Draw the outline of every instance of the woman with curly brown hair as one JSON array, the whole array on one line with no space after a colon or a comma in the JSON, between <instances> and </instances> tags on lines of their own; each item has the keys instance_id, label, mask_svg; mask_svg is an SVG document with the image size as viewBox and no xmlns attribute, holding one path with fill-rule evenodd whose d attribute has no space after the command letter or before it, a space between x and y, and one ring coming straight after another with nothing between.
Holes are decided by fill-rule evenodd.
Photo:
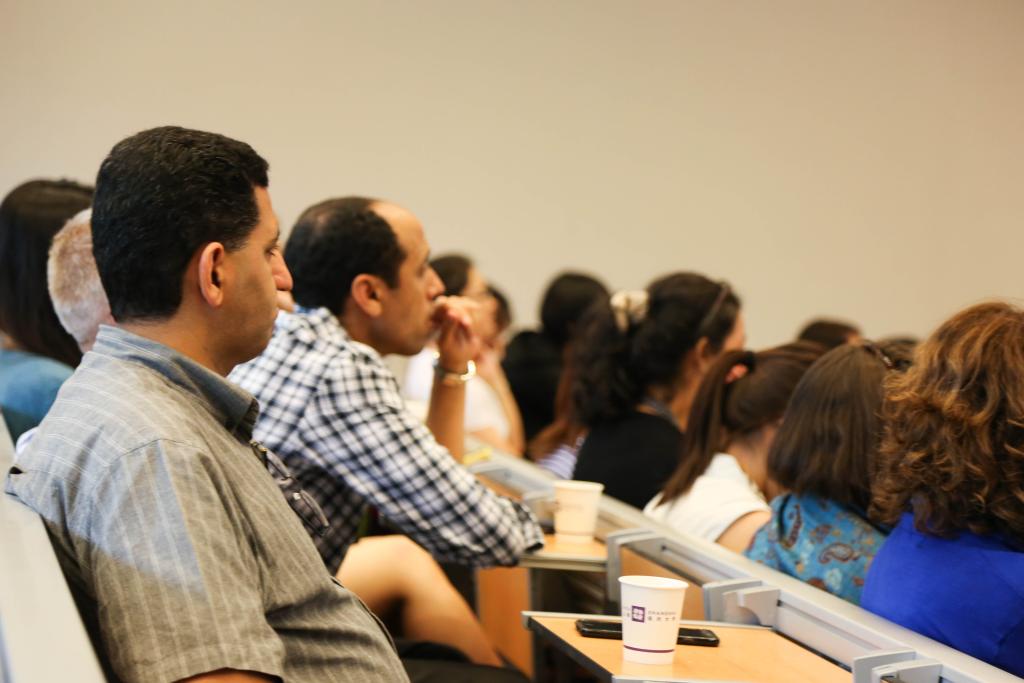
<instances>
[{"instance_id":1,"label":"woman with curly brown hair","mask_svg":"<svg viewBox=\"0 0 1024 683\"><path fill-rule=\"evenodd\" d=\"M873 612L1018 675L1024 675L1024 311L1004 303L985 303L966 309L947 321L918 349L912 369L889 383L883 414L886 424L871 510L882 519L898 524L874 560L863 594L862 605Z\"/></svg>"}]
</instances>

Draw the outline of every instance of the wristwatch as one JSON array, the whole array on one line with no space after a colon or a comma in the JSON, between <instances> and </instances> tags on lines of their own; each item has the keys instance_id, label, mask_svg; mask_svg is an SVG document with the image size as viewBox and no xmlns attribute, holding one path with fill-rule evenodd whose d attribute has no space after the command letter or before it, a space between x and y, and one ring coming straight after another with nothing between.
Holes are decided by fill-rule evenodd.
<instances>
[{"instance_id":1,"label":"wristwatch","mask_svg":"<svg viewBox=\"0 0 1024 683\"><path fill-rule=\"evenodd\" d=\"M464 373L459 373L447 370L440 365L439 358L435 358L434 363L435 378L446 386L459 386L463 385L469 380L476 375L475 363L471 360L467 362L467 371Z\"/></svg>"}]
</instances>

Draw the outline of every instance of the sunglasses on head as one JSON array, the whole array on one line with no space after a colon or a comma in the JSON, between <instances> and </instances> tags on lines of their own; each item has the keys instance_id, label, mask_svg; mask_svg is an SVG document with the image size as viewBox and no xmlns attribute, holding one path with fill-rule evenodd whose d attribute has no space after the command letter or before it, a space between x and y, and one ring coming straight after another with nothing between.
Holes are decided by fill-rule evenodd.
<instances>
[{"instance_id":1,"label":"sunglasses on head","mask_svg":"<svg viewBox=\"0 0 1024 683\"><path fill-rule=\"evenodd\" d=\"M719 282L719 291L714 301L706 313L701 320L697 328L697 340L708 335L708 330L724 304L725 301L731 292L731 289L728 284L724 282Z\"/></svg>"}]
</instances>

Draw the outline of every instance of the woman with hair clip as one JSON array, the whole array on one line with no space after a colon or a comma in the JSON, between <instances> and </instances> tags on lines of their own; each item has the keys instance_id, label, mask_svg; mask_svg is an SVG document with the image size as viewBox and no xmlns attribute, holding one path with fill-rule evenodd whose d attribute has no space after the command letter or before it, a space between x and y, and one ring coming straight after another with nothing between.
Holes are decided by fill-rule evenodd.
<instances>
[{"instance_id":1,"label":"woman with hair clip","mask_svg":"<svg viewBox=\"0 0 1024 683\"><path fill-rule=\"evenodd\" d=\"M706 374L691 408L679 465L661 493L643 509L647 515L681 531L714 541L737 552L745 551L756 531L772 517L765 498L768 494L767 457L789 399L802 375L825 351L824 347L808 342L798 342L759 352L735 351L723 353Z\"/></svg>"},{"instance_id":2,"label":"woman with hair clip","mask_svg":"<svg viewBox=\"0 0 1024 683\"><path fill-rule=\"evenodd\" d=\"M746 556L854 603L858 604L867 570L888 531L869 520L867 514L873 470L881 432L882 383L888 373L905 368L908 359L899 353L903 346L864 344L840 346L821 357L802 377L793 393L768 456L768 478L784 492L771 500L772 519L756 533Z\"/></svg>"},{"instance_id":3,"label":"woman with hair clip","mask_svg":"<svg viewBox=\"0 0 1024 683\"><path fill-rule=\"evenodd\" d=\"M882 414L886 424L871 510L883 521L897 525L870 568L861 604L868 610L1019 676L1024 676L1024 309L996 302L976 305L953 316L917 349L913 369L889 382Z\"/></svg>"},{"instance_id":4,"label":"woman with hair clip","mask_svg":"<svg viewBox=\"0 0 1024 683\"><path fill-rule=\"evenodd\" d=\"M605 308L597 311L578 340L573 363L576 375L572 396L575 418L588 432L579 452L573 478L604 483L606 494L640 508L658 492L675 469L690 408L704 372L721 352L742 347L746 338L739 300L726 283L716 283L696 273L675 273L654 281L644 291L616 293Z\"/></svg>"}]
</instances>

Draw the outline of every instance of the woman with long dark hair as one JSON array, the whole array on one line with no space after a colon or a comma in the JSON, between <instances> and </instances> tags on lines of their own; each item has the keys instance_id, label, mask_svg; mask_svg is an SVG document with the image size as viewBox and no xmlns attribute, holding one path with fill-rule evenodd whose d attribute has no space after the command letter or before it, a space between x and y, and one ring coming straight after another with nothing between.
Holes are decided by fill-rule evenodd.
<instances>
[{"instance_id":1,"label":"woman with long dark hair","mask_svg":"<svg viewBox=\"0 0 1024 683\"><path fill-rule=\"evenodd\" d=\"M573 478L603 483L607 494L640 508L648 502L662 487L675 468L691 405L704 373L722 351L743 347L745 335L739 300L727 283L713 281L696 273L676 273L654 280L645 291L615 293L606 307L597 311L577 341L573 363L576 376L573 391L574 416L588 431L580 450Z\"/></svg>"},{"instance_id":2,"label":"woman with long dark hair","mask_svg":"<svg viewBox=\"0 0 1024 683\"><path fill-rule=\"evenodd\" d=\"M22 184L10 192L0 204L0 408L13 438L38 425L53 403L59 388L79 362L81 353L76 342L63 328L57 318L47 288L47 256L53 237L71 217L91 205L92 189L69 181L36 180Z\"/></svg>"},{"instance_id":3,"label":"woman with long dark hair","mask_svg":"<svg viewBox=\"0 0 1024 683\"><path fill-rule=\"evenodd\" d=\"M902 625L1018 675L1024 677L1024 310L1004 303L985 303L963 310L939 327L916 351L913 367L904 375L891 378L882 412L886 427L880 450L880 467L875 481L872 511L883 521L897 525L869 569L862 606Z\"/></svg>"},{"instance_id":4,"label":"woman with long dark hair","mask_svg":"<svg viewBox=\"0 0 1024 683\"><path fill-rule=\"evenodd\" d=\"M690 412L679 465L661 493L649 502L644 513L681 531L715 541L739 553L746 549L756 531L772 517L765 497L770 496L767 472L767 457L789 399L802 375L825 351L824 347L808 342L798 342L758 352L734 351L723 353L704 377Z\"/></svg>"},{"instance_id":5,"label":"woman with long dark hair","mask_svg":"<svg viewBox=\"0 0 1024 683\"><path fill-rule=\"evenodd\" d=\"M609 294L606 287L597 279L584 273L564 272L557 275L545 289L540 308L540 328L536 330L522 330L509 342L503 366L523 418L525 438L530 442L564 415L564 406L559 405L559 385L566 366L566 355L579 323L586 311L597 302L606 301ZM556 429L549 433L536 445L530 444L529 451L542 458L563 444L564 433ZM567 475L571 477L571 467Z\"/></svg>"},{"instance_id":6,"label":"woman with long dark hair","mask_svg":"<svg viewBox=\"0 0 1024 683\"><path fill-rule=\"evenodd\" d=\"M867 569L886 536L887 529L868 519L871 485L881 433L880 412L885 375L903 369L908 362L901 346L865 343L840 345L820 358L803 376L794 391L768 455L768 477L784 492L771 499L772 519L755 534L747 556L856 604L860 599Z\"/></svg>"}]
</instances>

